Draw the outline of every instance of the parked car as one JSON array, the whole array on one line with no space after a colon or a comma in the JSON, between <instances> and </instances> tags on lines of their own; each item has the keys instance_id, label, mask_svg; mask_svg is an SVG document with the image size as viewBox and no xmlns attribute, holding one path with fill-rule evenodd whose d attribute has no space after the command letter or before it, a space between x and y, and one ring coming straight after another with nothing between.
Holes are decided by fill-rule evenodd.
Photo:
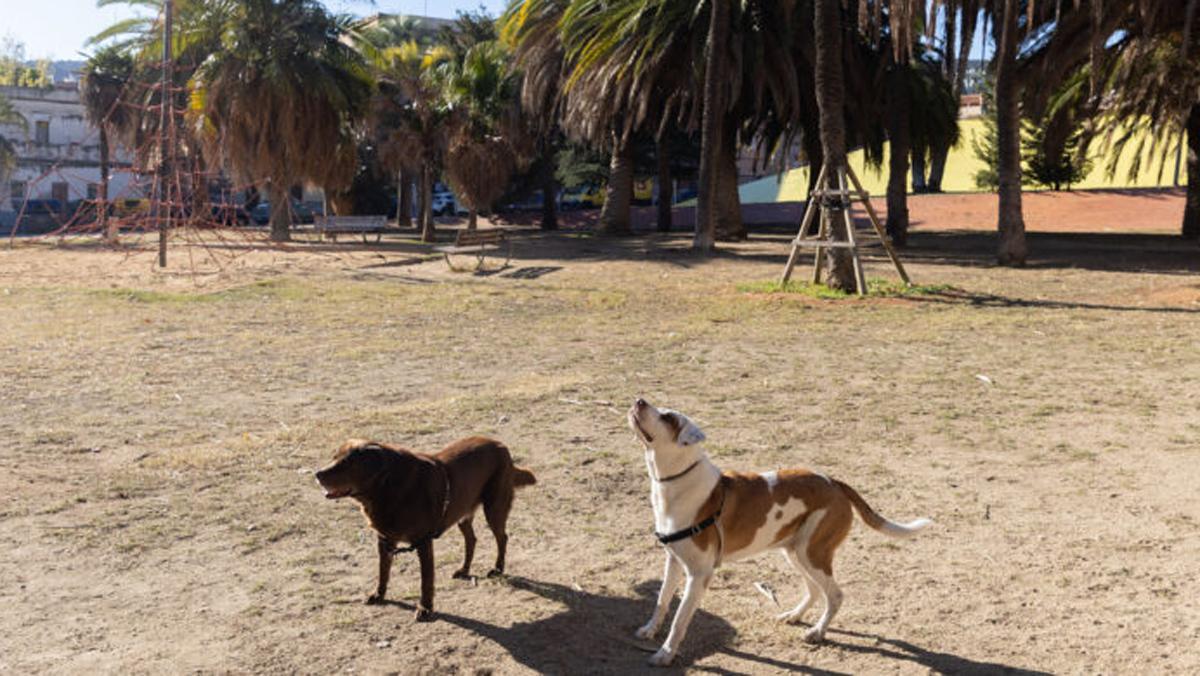
<instances>
[{"instance_id":1,"label":"parked car","mask_svg":"<svg viewBox=\"0 0 1200 676\"><path fill-rule=\"evenodd\" d=\"M436 216L447 216L467 213L467 209L460 204L451 190L446 186L440 183L436 183L433 188L432 194L431 211Z\"/></svg>"},{"instance_id":2,"label":"parked car","mask_svg":"<svg viewBox=\"0 0 1200 676\"><path fill-rule=\"evenodd\" d=\"M536 190L520 201L512 202L505 204L500 210L510 212L523 212L538 211L542 210L544 203L543 190ZM558 201L561 205L561 194Z\"/></svg>"},{"instance_id":3,"label":"parked car","mask_svg":"<svg viewBox=\"0 0 1200 676\"><path fill-rule=\"evenodd\" d=\"M314 213L303 203L293 198L290 201L292 212L292 223L312 223L314 219ZM266 225L270 222L271 207L269 201L263 200L258 203L250 213L252 220L259 225Z\"/></svg>"},{"instance_id":4,"label":"parked car","mask_svg":"<svg viewBox=\"0 0 1200 676\"><path fill-rule=\"evenodd\" d=\"M214 222L224 226L245 226L250 224L253 219L251 215L241 204L225 202L219 203L214 201L211 208L212 218Z\"/></svg>"},{"instance_id":5,"label":"parked car","mask_svg":"<svg viewBox=\"0 0 1200 676\"><path fill-rule=\"evenodd\" d=\"M604 204L605 196L602 187L594 185L582 185L571 188L567 188L562 191L560 202L561 206L564 210L598 208Z\"/></svg>"}]
</instances>

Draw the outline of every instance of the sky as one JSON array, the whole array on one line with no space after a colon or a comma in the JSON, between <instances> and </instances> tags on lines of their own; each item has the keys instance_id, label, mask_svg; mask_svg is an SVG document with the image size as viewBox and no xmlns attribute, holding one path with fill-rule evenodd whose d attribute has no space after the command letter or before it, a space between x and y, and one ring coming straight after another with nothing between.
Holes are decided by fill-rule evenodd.
<instances>
[{"instance_id":1,"label":"sky","mask_svg":"<svg viewBox=\"0 0 1200 676\"><path fill-rule=\"evenodd\" d=\"M135 11L123 6L96 8L96 0L0 0L0 37L11 37L25 44L27 57L62 60L79 59L84 50L87 38L119 20L137 15ZM326 0L325 4L334 11L362 15L372 14L377 12L427 15L437 17L452 18L460 10L473 10L482 6L493 14L498 14L506 4L503 0L361 0Z\"/></svg>"},{"instance_id":2,"label":"sky","mask_svg":"<svg viewBox=\"0 0 1200 676\"><path fill-rule=\"evenodd\" d=\"M87 38L119 20L136 15L136 11L121 5L97 8L95 0L0 0L0 38L11 37L25 44L27 57L32 59L43 58L68 60L83 58L79 55L88 49L85 45ZM482 7L496 16L506 6L507 0L362 0L325 0L325 5L335 12L366 15L378 12L423 15L451 18L460 10L473 10ZM982 33L977 32L971 58L981 58L984 39Z\"/></svg>"}]
</instances>

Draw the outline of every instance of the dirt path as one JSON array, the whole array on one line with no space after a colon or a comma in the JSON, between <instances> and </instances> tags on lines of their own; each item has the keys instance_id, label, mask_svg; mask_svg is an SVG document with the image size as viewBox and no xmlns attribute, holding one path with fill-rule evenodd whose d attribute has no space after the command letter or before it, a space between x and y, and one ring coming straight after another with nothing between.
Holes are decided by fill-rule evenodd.
<instances>
[{"instance_id":1,"label":"dirt path","mask_svg":"<svg viewBox=\"0 0 1200 676\"><path fill-rule=\"evenodd\" d=\"M738 291L739 284L773 278L783 264L785 233L768 230L708 261L685 254L686 236L604 242L574 233L520 241L512 268L487 277L451 273L422 246L397 238L379 248L302 246L285 253L249 242L227 243L215 264L176 248L169 273L154 272L150 247L127 252L30 244L0 252L0 515L0 671L27 672L163 672L638 673L649 654L631 633L648 616L661 571L661 552L652 539L644 464L620 411L637 395L686 411L706 427L712 458L725 468L813 467L853 484L883 515L933 518L937 525L914 540L897 543L857 525L836 564L847 599L826 646L809 647L752 584L763 581L787 607L798 598L797 580L774 555L722 568L681 653L683 671L730 673L1195 673L1200 670L1200 499L1200 260L1174 238L1138 233L1038 235L1029 269L991 268L987 237L964 230L916 232L908 258L915 279L947 288L911 299L830 302ZM448 577L462 557L457 533L438 541L438 623L413 624L416 560L397 561L390 606L361 605L374 582L374 547L356 509L323 500L310 475L343 436L377 437L429 451L469 431L497 435L539 476L539 485L519 494L512 520L508 579L465 583ZM475 572L485 572L495 548L482 533ZM870 274L885 278L888 269L873 257Z\"/></svg>"}]
</instances>

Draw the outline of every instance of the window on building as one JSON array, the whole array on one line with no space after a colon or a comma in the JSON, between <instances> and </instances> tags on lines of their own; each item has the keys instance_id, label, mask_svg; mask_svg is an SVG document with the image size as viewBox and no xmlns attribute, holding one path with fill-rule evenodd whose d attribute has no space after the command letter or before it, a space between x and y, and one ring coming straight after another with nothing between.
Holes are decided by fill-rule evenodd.
<instances>
[{"instance_id":1,"label":"window on building","mask_svg":"<svg viewBox=\"0 0 1200 676\"><path fill-rule=\"evenodd\" d=\"M49 145L49 121L42 120L44 121L37 121L35 128L35 140L38 145Z\"/></svg>"},{"instance_id":2,"label":"window on building","mask_svg":"<svg viewBox=\"0 0 1200 676\"><path fill-rule=\"evenodd\" d=\"M92 200L96 200L99 195L99 183L88 183L87 188L87 199Z\"/></svg>"},{"instance_id":3,"label":"window on building","mask_svg":"<svg viewBox=\"0 0 1200 676\"><path fill-rule=\"evenodd\" d=\"M10 182L10 199L14 201L24 201L26 194L26 181L14 180Z\"/></svg>"},{"instance_id":4,"label":"window on building","mask_svg":"<svg viewBox=\"0 0 1200 676\"><path fill-rule=\"evenodd\" d=\"M56 182L51 184L51 193L52 199L64 204L68 201L68 197L69 187L67 182Z\"/></svg>"}]
</instances>

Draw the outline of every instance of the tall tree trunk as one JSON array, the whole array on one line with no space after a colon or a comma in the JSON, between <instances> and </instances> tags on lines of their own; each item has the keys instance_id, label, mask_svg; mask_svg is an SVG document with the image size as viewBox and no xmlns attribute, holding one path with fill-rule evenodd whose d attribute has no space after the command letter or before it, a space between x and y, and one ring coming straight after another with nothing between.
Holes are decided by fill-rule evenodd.
<instances>
[{"instance_id":1,"label":"tall tree trunk","mask_svg":"<svg viewBox=\"0 0 1200 676\"><path fill-rule=\"evenodd\" d=\"M417 230L423 233L425 228L426 219L426 215L431 209L429 202L430 196L425 192L424 175L424 171L420 170L414 180L416 205L415 224Z\"/></svg>"},{"instance_id":2,"label":"tall tree trunk","mask_svg":"<svg viewBox=\"0 0 1200 676\"><path fill-rule=\"evenodd\" d=\"M98 217L98 224L106 242L110 244L116 244L118 240L118 228L115 220L110 222L109 215L109 193L110 161L110 150L107 125L102 123L99 128L100 177L98 198L96 206Z\"/></svg>"},{"instance_id":3,"label":"tall tree trunk","mask_svg":"<svg viewBox=\"0 0 1200 676\"><path fill-rule=\"evenodd\" d=\"M1192 104L1186 123L1187 159L1186 163L1187 179L1187 187L1182 228L1182 236L1189 239L1200 239L1200 102Z\"/></svg>"},{"instance_id":4,"label":"tall tree trunk","mask_svg":"<svg viewBox=\"0 0 1200 676\"><path fill-rule=\"evenodd\" d=\"M739 191L737 159L737 144L727 137L722 144L722 155L717 186L712 207L717 219L715 235L719 241L739 241L747 238L747 232L742 217Z\"/></svg>"},{"instance_id":5,"label":"tall tree trunk","mask_svg":"<svg viewBox=\"0 0 1200 676\"><path fill-rule=\"evenodd\" d=\"M542 179L542 192L543 198L541 224L541 230L558 230L557 213L557 201L559 190L558 180L556 176L556 162L551 148L546 154Z\"/></svg>"},{"instance_id":6,"label":"tall tree trunk","mask_svg":"<svg viewBox=\"0 0 1200 676\"><path fill-rule=\"evenodd\" d=\"M659 232L669 232L672 227L672 208L674 200L674 188L671 170L671 160L668 149L669 145L666 140L659 138L656 145L657 179L658 192L656 225Z\"/></svg>"},{"instance_id":7,"label":"tall tree trunk","mask_svg":"<svg viewBox=\"0 0 1200 676\"><path fill-rule=\"evenodd\" d=\"M436 241L436 227L432 212L432 201L433 175L431 170L427 165L423 165L421 171L421 184L420 188L422 205L421 225L422 223L421 241L429 243Z\"/></svg>"},{"instance_id":8,"label":"tall tree trunk","mask_svg":"<svg viewBox=\"0 0 1200 676\"><path fill-rule=\"evenodd\" d=\"M809 130L805 129L802 133L802 139L808 164L808 175L806 196L811 196L816 187L816 182L822 166L824 157L819 136L819 130ZM801 233L802 236L812 236L818 232L819 220L815 217L811 222L808 232ZM811 207L820 207L811 199L806 199L804 211ZM803 223L804 214L800 214Z\"/></svg>"},{"instance_id":9,"label":"tall tree trunk","mask_svg":"<svg viewBox=\"0 0 1200 676\"><path fill-rule=\"evenodd\" d=\"M699 252L707 253L714 249L718 216L714 207L720 178L721 148L723 137L722 127L725 117L725 105L722 89L725 85L723 75L725 58L724 48L728 40L730 5L729 0L713 0L710 4L710 18L705 57L705 76L704 81L699 179L693 249Z\"/></svg>"},{"instance_id":10,"label":"tall tree trunk","mask_svg":"<svg viewBox=\"0 0 1200 676\"><path fill-rule=\"evenodd\" d=\"M467 230L476 230L478 225L478 212L476 208L473 207L468 210L468 217Z\"/></svg>"},{"instance_id":11,"label":"tall tree trunk","mask_svg":"<svg viewBox=\"0 0 1200 676\"><path fill-rule=\"evenodd\" d=\"M944 78L950 83L952 96L957 107L961 91L957 78L957 53L956 49L957 29L957 8L949 4L943 4L943 24L944 46L941 72ZM938 140L930 147L930 165L928 171L927 192L941 193L941 184L949 151L949 144Z\"/></svg>"},{"instance_id":12,"label":"tall tree trunk","mask_svg":"<svg viewBox=\"0 0 1200 676\"><path fill-rule=\"evenodd\" d=\"M906 245L909 225L909 218L907 202L911 96L909 89L907 65L892 63L888 73L888 101L889 172L887 188L887 214L886 229L894 244L901 247Z\"/></svg>"},{"instance_id":13,"label":"tall tree trunk","mask_svg":"<svg viewBox=\"0 0 1200 676\"><path fill-rule=\"evenodd\" d=\"M1016 53L1018 46L1018 0L1004 0L996 62L995 100L997 108L998 166L998 190L999 194L997 259L1001 265L1024 266L1028 253L1022 209L1020 140L1019 85L1016 70Z\"/></svg>"},{"instance_id":14,"label":"tall tree trunk","mask_svg":"<svg viewBox=\"0 0 1200 676\"><path fill-rule=\"evenodd\" d=\"M270 209L270 240L278 242L290 241L291 210L288 190L277 181L272 181L268 186Z\"/></svg>"},{"instance_id":15,"label":"tall tree trunk","mask_svg":"<svg viewBox=\"0 0 1200 676\"><path fill-rule=\"evenodd\" d=\"M397 207L396 226L406 228L412 226L412 193L413 183L411 173L403 170L397 171Z\"/></svg>"},{"instance_id":16,"label":"tall tree trunk","mask_svg":"<svg viewBox=\"0 0 1200 676\"><path fill-rule=\"evenodd\" d=\"M912 164L912 185L914 193L921 194L928 192L929 188L926 179L926 161L927 145L918 141L914 141L910 143Z\"/></svg>"},{"instance_id":17,"label":"tall tree trunk","mask_svg":"<svg viewBox=\"0 0 1200 676\"><path fill-rule=\"evenodd\" d=\"M814 0L815 53L815 85L820 121L820 136L827 176L832 177L835 185L838 172L847 165L846 159L843 70L842 65L842 32L839 0ZM828 287L853 292L856 288L851 258L845 248L829 248L827 252L828 271L826 281ZM835 240L843 241L847 239L845 220L839 211L825 210L830 217L831 232Z\"/></svg>"},{"instance_id":18,"label":"tall tree trunk","mask_svg":"<svg viewBox=\"0 0 1200 676\"><path fill-rule=\"evenodd\" d=\"M602 235L626 235L631 233L631 206L633 193L634 165L633 148L631 143L621 141L613 134L613 151L611 156L609 177L606 189L605 200L599 219L598 230Z\"/></svg>"}]
</instances>

